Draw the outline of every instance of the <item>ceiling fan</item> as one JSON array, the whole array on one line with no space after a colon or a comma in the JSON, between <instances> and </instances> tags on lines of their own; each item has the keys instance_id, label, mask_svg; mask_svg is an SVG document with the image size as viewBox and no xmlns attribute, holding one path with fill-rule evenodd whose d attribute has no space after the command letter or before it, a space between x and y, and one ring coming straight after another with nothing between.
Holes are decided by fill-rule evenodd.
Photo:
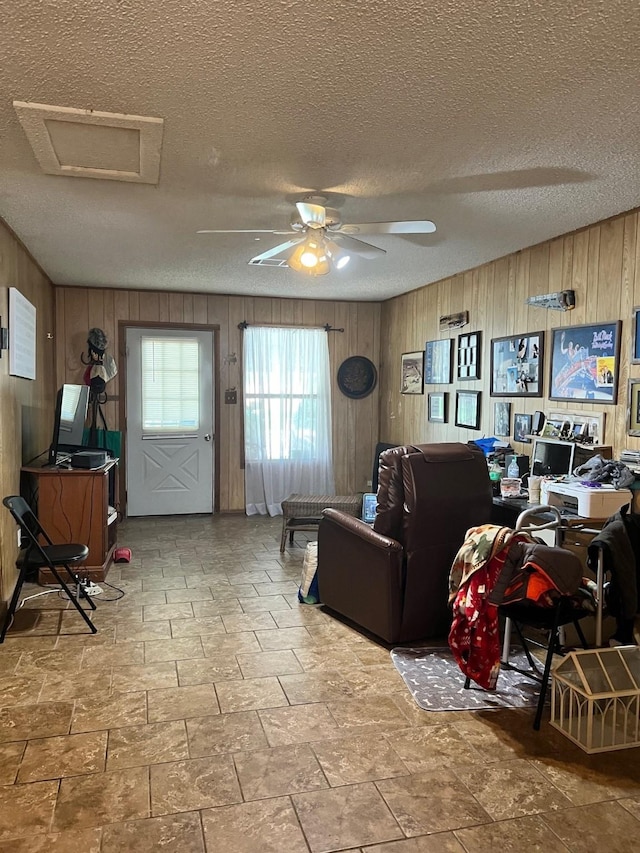
<instances>
[{"instance_id":1,"label":"ceiling fan","mask_svg":"<svg viewBox=\"0 0 640 853\"><path fill-rule=\"evenodd\" d=\"M297 213L292 216L289 230L244 229L200 230L197 234L226 233L264 233L278 235L294 235L292 238L250 259L248 264L287 267L312 275L326 275L332 268L341 269L349 262L351 255L373 260L385 254L385 250L356 238L352 235L433 233L437 230L435 224L428 220L418 220L364 223L342 223L339 212L335 209L325 206L327 199L323 196L307 196L304 200L296 203Z\"/></svg>"}]
</instances>

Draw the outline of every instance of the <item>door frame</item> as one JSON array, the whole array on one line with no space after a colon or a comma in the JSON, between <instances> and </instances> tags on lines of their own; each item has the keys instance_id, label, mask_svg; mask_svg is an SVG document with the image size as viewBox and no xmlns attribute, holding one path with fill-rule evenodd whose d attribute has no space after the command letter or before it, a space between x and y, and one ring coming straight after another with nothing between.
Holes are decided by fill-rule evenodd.
<instances>
[{"instance_id":1,"label":"door frame","mask_svg":"<svg viewBox=\"0 0 640 853\"><path fill-rule=\"evenodd\" d=\"M214 472L213 495L214 515L220 511L220 457L219 434L220 408L220 324L177 323L154 321L136 321L129 319L118 321L118 345L119 361L123 366L118 372L120 382L118 406L119 423L122 435L122 458L119 467L119 500L123 517L127 517L127 487L126 476L127 432L126 409L127 387L127 366L126 335L127 329L133 328L186 331L200 331L211 332L213 337L213 362L212 366L214 382L213 407L213 419L214 444L213 453Z\"/></svg>"}]
</instances>

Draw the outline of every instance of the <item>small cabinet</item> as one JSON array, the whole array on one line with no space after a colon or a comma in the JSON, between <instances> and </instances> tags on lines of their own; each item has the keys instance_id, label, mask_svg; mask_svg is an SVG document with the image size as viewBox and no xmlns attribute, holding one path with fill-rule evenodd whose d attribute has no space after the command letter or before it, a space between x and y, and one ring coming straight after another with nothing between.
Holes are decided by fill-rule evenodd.
<instances>
[{"instance_id":1,"label":"small cabinet","mask_svg":"<svg viewBox=\"0 0 640 853\"><path fill-rule=\"evenodd\" d=\"M31 505L37 504L37 515L42 525L55 544L75 542L87 545L89 552L88 558L81 568L81 574L95 582L104 581L111 564L117 541L117 522L116 497L118 493L117 474L117 460L111 460L98 469L57 468L53 467L26 467L21 470L27 479L26 488L27 499ZM49 572L41 571L39 580L44 583L56 582Z\"/></svg>"}]
</instances>

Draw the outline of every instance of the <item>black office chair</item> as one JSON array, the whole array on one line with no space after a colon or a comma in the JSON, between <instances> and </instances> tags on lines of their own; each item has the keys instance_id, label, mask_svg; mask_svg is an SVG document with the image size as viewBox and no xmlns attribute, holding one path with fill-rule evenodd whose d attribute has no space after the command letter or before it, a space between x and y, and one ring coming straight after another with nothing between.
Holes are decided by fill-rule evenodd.
<instances>
[{"instance_id":1,"label":"black office chair","mask_svg":"<svg viewBox=\"0 0 640 853\"><path fill-rule=\"evenodd\" d=\"M19 575L0 635L0 644L4 642L5 636L12 622L23 584L29 572L43 568L49 569L91 630L95 634L97 629L79 602L78 598L85 598L93 611L97 606L87 594L77 575L72 571L71 566L79 564L86 560L90 549L85 545L74 543L54 545L50 538L25 500L19 496L8 496L3 499L3 503L8 509L21 530L22 540L22 549L18 561ZM63 568L76 588L75 595L62 577L57 568Z\"/></svg>"}]
</instances>

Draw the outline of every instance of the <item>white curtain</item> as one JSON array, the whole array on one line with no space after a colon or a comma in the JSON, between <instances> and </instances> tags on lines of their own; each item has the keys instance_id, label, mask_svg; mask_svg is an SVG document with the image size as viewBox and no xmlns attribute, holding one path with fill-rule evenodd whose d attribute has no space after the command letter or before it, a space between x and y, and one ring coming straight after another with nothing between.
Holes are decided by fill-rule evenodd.
<instances>
[{"instance_id":1,"label":"white curtain","mask_svg":"<svg viewBox=\"0 0 640 853\"><path fill-rule=\"evenodd\" d=\"M310 494L334 494L331 435L331 385L327 331L312 329L249 326L245 329L243 351L245 449L245 497L247 514L282 514L280 503L291 493Z\"/></svg>"}]
</instances>

